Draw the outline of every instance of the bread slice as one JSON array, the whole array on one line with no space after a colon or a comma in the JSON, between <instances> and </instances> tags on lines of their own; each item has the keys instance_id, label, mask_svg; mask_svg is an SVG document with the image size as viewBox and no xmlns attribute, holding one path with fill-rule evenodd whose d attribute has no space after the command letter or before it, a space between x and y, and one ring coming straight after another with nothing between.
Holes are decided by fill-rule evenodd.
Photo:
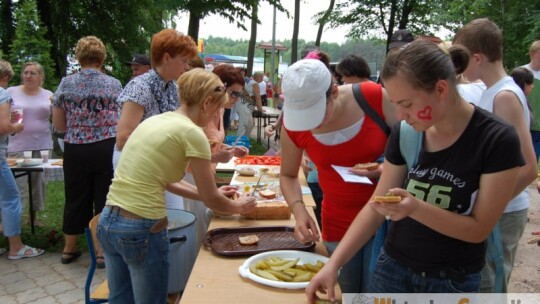
<instances>
[{"instance_id":1,"label":"bread slice","mask_svg":"<svg viewBox=\"0 0 540 304\"><path fill-rule=\"evenodd\" d=\"M265 189L267 190L260 191L258 192L261 197L267 199L272 199L276 198L277 195L276 192L273 191L269 189Z\"/></svg>"},{"instance_id":2,"label":"bread slice","mask_svg":"<svg viewBox=\"0 0 540 304\"><path fill-rule=\"evenodd\" d=\"M368 163L361 163L357 164L352 168L356 169L372 171L377 169L379 165L380 164L375 162L372 162Z\"/></svg>"},{"instance_id":3,"label":"bread slice","mask_svg":"<svg viewBox=\"0 0 540 304\"><path fill-rule=\"evenodd\" d=\"M388 203L397 203L401 202L401 198L400 196L390 195L387 195L383 196L376 196L374 197L374 201Z\"/></svg>"},{"instance_id":4,"label":"bread slice","mask_svg":"<svg viewBox=\"0 0 540 304\"><path fill-rule=\"evenodd\" d=\"M258 243L259 241L259 239L257 235L243 235L245 236L241 236L238 238L241 245L247 246L250 245L254 245Z\"/></svg>"}]
</instances>

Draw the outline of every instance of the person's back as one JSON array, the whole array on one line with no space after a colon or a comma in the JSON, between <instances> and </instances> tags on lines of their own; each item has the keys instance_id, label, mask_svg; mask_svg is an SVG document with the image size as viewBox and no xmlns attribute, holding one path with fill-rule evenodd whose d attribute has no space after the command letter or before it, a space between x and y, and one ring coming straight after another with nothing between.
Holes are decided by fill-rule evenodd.
<instances>
[{"instance_id":1,"label":"person's back","mask_svg":"<svg viewBox=\"0 0 540 304\"><path fill-rule=\"evenodd\" d=\"M203 155L208 158L210 154L207 140L201 128L198 127L188 118L174 112L167 112L152 117L141 123L132 134L131 139L126 144L123 154L115 171L115 175L107 199L109 204L119 206L125 209L148 218L158 219L165 216L165 202L164 193L166 184L176 182L182 178L190 157ZM168 136L155 136L156 132L166 134ZM167 146L167 149L156 149L154 148Z\"/></svg>"},{"instance_id":2,"label":"person's back","mask_svg":"<svg viewBox=\"0 0 540 304\"><path fill-rule=\"evenodd\" d=\"M520 172L514 193L516 197L510 201L499 221L504 258L506 280L502 291L506 291L506 284L509 279L519 240L522 235L527 219L527 212L529 204L529 196L526 188L536 177L537 167L529 131L530 116L525 97L522 91L506 73L502 61L503 54L502 33L496 24L486 18L471 21L456 33L453 43L461 44L470 50L473 60L470 60L464 75L469 79L480 79L485 83L487 88L482 95L479 105L485 109L492 112L516 128L520 138L521 150L526 164L520 168ZM481 291L493 292L495 277L495 263L488 259L482 275Z\"/></svg>"},{"instance_id":3,"label":"person's back","mask_svg":"<svg viewBox=\"0 0 540 304\"><path fill-rule=\"evenodd\" d=\"M468 102L476 104L478 104L480 100L482 94L485 90L486 88L485 84L483 82L479 81L480 82L476 82L462 83L457 85L458 92L459 92L461 97Z\"/></svg>"},{"instance_id":4,"label":"person's back","mask_svg":"<svg viewBox=\"0 0 540 304\"><path fill-rule=\"evenodd\" d=\"M67 132L65 138L65 142L78 144L89 143L113 137L116 135L116 129L118 118L118 107L116 100L122 89L120 81L112 77L106 75L95 69L87 68L77 73L64 78L55 94L55 107L61 107L66 113ZM96 95L96 90L101 93Z\"/></svg>"}]
</instances>

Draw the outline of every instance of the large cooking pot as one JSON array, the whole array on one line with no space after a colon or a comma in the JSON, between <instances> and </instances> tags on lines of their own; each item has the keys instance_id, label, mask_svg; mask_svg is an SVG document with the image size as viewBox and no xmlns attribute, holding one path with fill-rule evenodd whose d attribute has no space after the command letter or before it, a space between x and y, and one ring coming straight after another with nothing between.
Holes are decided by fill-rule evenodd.
<instances>
[{"instance_id":1,"label":"large cooking pot","mask_svg":"<svg viewBox=\"0 0 540 304\"><path fill-rule=\"evenodd\" d=\"M186 284L194 264L197 255L196 248L195 224L196 217L193 213L183 210L167 209L168 225L168 235L170 240L169 261L169 272L168 293L176 293L184 290Z\"/></svg>"}]
</instances>

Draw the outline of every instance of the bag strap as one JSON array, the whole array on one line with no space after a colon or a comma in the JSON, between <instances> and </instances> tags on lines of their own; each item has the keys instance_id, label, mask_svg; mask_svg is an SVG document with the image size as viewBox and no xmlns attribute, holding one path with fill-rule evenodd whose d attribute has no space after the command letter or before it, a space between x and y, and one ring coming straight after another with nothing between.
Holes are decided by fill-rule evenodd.
<instances>
[{"instance_id":1,"label":"bag strap","mask_svg":"<svg viewBox=\"0 0 540 304\"><path fill-rule=\"evenodd\" d=\"M371 118L381 129L387 136L390 135L391 130L386 123L382 117L373 109L365 99L360 87L360 83L357 83L352 85L353 94L357 102L367 116Z\"/></svg>"},{"instance_id":2,"label":"bag strap","mask_svg":"<svg viewBox=\"0 0 540 304\"><path fill-rule=\"evenodd\" d=\"M411 126L403 120L400 123L400 127L399 146L401 154L405 159L407 166L407 170L409 170L418 163L418 156L421 149L422 143L422 132L416 132L412 126Z\"/></svg>"}]
</instances>

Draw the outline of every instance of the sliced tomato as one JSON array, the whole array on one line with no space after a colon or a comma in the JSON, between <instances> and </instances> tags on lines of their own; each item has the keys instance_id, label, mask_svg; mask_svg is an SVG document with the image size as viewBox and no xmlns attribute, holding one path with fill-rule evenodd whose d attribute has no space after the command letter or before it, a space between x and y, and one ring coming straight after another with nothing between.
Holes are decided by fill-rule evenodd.
<instances>
[{"instance_id":1,"label":"sliced tomato","mask_svg":"<svg viewBox=\"0 0 540 304\"><path fill-rule=\"evenodd\" d=\"M235 163L238 164L261 165L266 165L279 166L281 162L281 157L279 156L245 156L247 157L235 159Z\"/></svg>"}]
</instances>

